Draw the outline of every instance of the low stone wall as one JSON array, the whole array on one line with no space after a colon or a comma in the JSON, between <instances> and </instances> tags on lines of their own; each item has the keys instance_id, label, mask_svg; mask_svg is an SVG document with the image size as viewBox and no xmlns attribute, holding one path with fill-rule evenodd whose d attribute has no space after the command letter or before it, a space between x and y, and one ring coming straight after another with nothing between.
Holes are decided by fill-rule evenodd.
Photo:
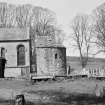
<instances>
[{"instance_id":1,"label":"low stone wall","mask_svg":"<svg viewBox=\"0 0 105 105\"><path fill-rule=\"evenodd\" d=\"M4 73L4 77L17 77L21 75L21 68L6 68Z\"/></svg>"},{"instance_id":2,"label":"low stone wall","mask_svg":"<svg viewBox=\"0 0 105 105\"><path fill-rule=\"evenodd\" d=\"M5 68L4 73L4 77L17 77L22 76L29 75L30 71L30 67L28 66L24 66L26 67L16 67L18 68L14 67L16 68L10 67Z\"/></svg>"}]
</instances>

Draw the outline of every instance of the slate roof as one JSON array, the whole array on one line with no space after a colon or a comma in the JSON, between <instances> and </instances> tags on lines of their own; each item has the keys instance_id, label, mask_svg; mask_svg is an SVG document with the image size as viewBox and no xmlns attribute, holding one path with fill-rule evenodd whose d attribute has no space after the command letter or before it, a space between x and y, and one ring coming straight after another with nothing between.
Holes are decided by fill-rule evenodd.
<instances>
[{"instance_id":1,"label":"slate roof","mask_svg":"<svg viewBox=\"0 0 105 105\"><path fill-rule=\"evenodd\" d=\"M0 41L3 41L8 40L6 41L13 40L25 40L29 39L29 28L20 28L22 29L18 28L0 28Z\"/></svg>"}]
</instances>

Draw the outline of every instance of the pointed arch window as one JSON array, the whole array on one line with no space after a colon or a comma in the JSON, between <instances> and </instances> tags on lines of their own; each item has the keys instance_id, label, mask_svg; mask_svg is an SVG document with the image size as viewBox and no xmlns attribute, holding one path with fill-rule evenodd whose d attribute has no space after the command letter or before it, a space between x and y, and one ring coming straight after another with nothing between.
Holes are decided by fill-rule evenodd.
<instances>
[{"instance_id":1,"label":"pointed arch window","mask_svg":"<svg viewBox=\"0 0 105 105\"><path fill-rule=\"evenodd\" d=\"M25 49L24 45L18 45L17 48L17 65L25 65Z\"/></svg>"}]
</instances>

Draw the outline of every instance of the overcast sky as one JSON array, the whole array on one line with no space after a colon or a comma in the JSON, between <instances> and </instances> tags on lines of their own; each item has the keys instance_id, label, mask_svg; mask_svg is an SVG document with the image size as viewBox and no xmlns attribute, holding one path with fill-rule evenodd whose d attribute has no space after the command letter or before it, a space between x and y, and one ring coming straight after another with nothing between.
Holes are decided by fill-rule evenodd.
<instances>
[{"instance_id":1,"label":"overcast sky","mask_svg":"<svg viewBox=\"0 0 105 105\"><path fill-rule=\"evenodd\" d=\"M78 13L85 13L90 14L94 8L95 9L98 6L105 2L105 0L0 0L0 2L6 2L16 4L26 4L28 3L36 6L40 6L51 9L51 10L55 12L57 16L58 22L63 27L65 32L66 32L66 34L70 33L69 26L70 28L70 23L74 16ZM76 55L76 51L74 54L74 51L70 51L70 49L67 49L67 55ZM64 44L67 46L69 46L67 42L67 40Z\"/></svg>"}]
</instances>

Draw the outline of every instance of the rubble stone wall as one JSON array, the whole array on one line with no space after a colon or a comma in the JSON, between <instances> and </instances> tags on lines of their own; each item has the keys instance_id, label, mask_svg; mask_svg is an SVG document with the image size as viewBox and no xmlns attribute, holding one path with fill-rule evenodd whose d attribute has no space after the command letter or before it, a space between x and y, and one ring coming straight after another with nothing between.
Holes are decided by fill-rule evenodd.
<instances>
[{"instance_id":1,"label":"rubble stone wall","mask_svg":"<svg viewBox=\"0 0 105 105\"><path fill-rule=\"evenodd\" d=\"M37 75L65 75L66 73L66 48L62 47L37 47L36 53L37 55L37 60L36 58L37 62Z\"/></svg>"}]
</instances>

